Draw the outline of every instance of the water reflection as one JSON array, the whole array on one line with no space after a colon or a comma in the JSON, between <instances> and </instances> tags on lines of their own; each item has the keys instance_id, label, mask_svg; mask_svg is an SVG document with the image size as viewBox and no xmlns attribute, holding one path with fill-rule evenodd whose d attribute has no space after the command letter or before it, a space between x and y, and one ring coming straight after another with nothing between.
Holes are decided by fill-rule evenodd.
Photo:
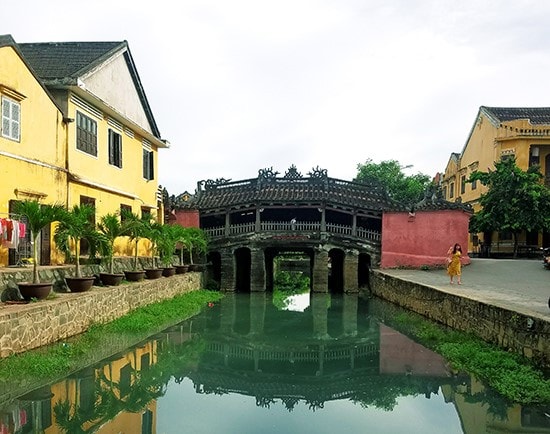
<instances>
[{"instance_id":1,"label":"water reflection","mask_svg":"<svg viewBox=\"0 0 550 434\"><path fill-rule=\"evenodd\" d=\"M362 431L382 432L382 426L393 426L389 432L528 432L550 433L549 419L542 410L509 405L470 376L457 376L450 373L443 359L396 330L399 326L392 322L396 307L376 300L363 301L354 296L313 295L303 310L279 310L273 304L269 294L236 295L229 295L199 316L172 327L135 347L12 401L0 413L0 433L43 433L125 432L129 433L182 432L182 418L189 432L243 432L268 431L305 432L297 427L306 424L317 432L331 432L347 426L351 432ZM238 421L230 422L235 414L247 414L248 430L237 429ZM405 416L410 409L414 409L414 418Z\"/></svg>"}]
</instances>

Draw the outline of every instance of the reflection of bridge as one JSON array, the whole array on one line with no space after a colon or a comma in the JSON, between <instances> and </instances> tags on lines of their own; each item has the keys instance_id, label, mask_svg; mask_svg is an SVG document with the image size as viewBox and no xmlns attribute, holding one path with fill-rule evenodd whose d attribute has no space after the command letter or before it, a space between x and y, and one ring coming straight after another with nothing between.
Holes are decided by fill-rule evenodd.
<instances>
[{"instance_id":1,"label":"reflection of bridge","mask_svg":"<svg viewBox=\"0 0 550 434\"><path fill-rule=\"evenodd\" d=\"M273 289L273 278L274 258L282 253L297 252L304 254L310 262L311 289L315 292L337 291L356 292L360 286L368 284L368 273L370 266L379 263L381 252L381 223L383 210L397 206L388 196L384 188L377 184L365 184L329 178L325 170L314 169L304 178L293 165L281 178L271 169L260 170L257 178L231 182L223 179L199 182L195 196L186 202L176 203L176 207L198 209L200 217L200 225L210 237L208 258L213 265L213 275L224 291L263 291Z\"/></svg>"}]
</instances>

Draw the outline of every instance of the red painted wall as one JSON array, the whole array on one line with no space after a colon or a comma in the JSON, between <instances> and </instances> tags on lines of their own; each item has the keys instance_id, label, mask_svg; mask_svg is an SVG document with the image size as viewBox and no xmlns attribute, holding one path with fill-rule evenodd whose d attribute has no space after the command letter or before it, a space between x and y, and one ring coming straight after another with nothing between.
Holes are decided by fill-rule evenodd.
<instances>
[{"instance_id":1,"label":"red painted wall","mask_svg":"<svg viewBox=\"0 0 550 434\"><path fill-rule=\"evenodd\" d=\"M470 213L457 209L451 210L419 210L412 214L405 212L384 212L382 223L382 241L381 268L436 266L446 265L446 259L448 248L458 242L461 246L463 251L463 265L470 264L470 259L467 254L469 234L468 228Z\"/></svg>"},{"instance_id":2,"label":"red painted wall","mask_svg":"<svg viewBox=\"0 0 550 434\"><path fill-rule=\"evenodd\" d=\"M199 210L175 210L174 213L169 216L168 222L171 224L178 224L184 227L200 227Z\"/></svg>"}]
</instances>

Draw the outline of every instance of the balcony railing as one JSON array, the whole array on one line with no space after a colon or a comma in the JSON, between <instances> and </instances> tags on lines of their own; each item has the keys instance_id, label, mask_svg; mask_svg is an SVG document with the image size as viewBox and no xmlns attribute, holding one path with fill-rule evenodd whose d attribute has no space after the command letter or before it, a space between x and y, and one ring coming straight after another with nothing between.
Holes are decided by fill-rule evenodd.
<instances>
[{"instance_id":1,"label":"balcony railing","mask_svg":"<svg viewBox=\"0 0 550 434\"><path fill-rule=\"evenodd\" d=\"M291 222L267 221L260 223L260 232L289 233L295 232L308 234L321 232L321 222ZM331 234L353 237L379 242L381 234L376 231L360 227L353 228L352 226L343 225L331 223L327 223L325 232ZM253 222L235 224L228 227L228 234L224 226L204 229L205 233L212 239L219 238L229 235L230 236L248 234L256 232L256 224Z\"/></svg>"}]
</instances>

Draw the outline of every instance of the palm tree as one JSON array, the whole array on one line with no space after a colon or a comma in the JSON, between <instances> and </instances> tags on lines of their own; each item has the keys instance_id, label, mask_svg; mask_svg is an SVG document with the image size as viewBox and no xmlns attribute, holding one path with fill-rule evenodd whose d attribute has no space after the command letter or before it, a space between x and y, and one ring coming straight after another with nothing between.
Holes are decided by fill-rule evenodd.
<instances>
[{"instance_id":1,"label":"palm tree","mask_svg":"<svg viewBox=\"0 0 550 434\"><path fill-rule=\"evenodd\" d=\"M190 263L193 264L194 263L193 256L194 253L198 254L205 253L207 250L208 240L206 234L201 228L194 227L187 228L188 243L188 247L190 256Z\"/></svg>"},{"instance_id":2,"label":"palm tree","mask_svg":"<svg viewBox=\"0 0 550 434\"><path fill-rule=\"evenodd\" d=\"M75 274L77 278L82 277L80 263L80 244L82 240L88 240L92 255L105 240L96 229L92 221L95 212L95 208L87 204L82 205L74 205L70 211L65 211L62 217L54 235L54 240L61 249L66 252L70 252L71 248L74 249L74 254L76 266Z\"/></svg>"},{"instance_id":3,"label":"palm tree","mask_svg":"<svg viewBox=\"0 0 550 434\"><path fill-rule=\"evenodd\" d=\"M27 201L18 202L15 209L16 213L26 218L26 223L31 233L31 237L33 241L33 284L40 283L38 271L38 239L42 230L47 226L60 219L63 214L64 208L59 205L40 204L35 200L25 200Z\"/></svg>"},{"instance_id":4,"label":"palm tree","mask_svg":"<svg viewBox=\"0 0 550 434\"><path fill-rule=\"evenodd\" d=\"M145 229L144 234L146 238L150 241L151 245L151 258L152 268L157 268L156 257L158 250L159 244L162 239L162 227L163 225L153 220L149 220L144 222Z\"/></svg>"},{"instance_id":5,"label":"palm tree","mask_svg":"<svg viewBox=\"0 0 550 434\"><path fill-rule=\"evenodd\" d=\"M138 246L141 239L145 237L146 229L145 225L147 220L142 219L136 214L130 211L123 211L121 215L122 219L122 224L124 233L130 238L130 241L134 243L134 252L133 271L137 271L138 261Z\"/></svg>"},{"instance_id":6,"label":"palm tree","mask_svg":"<svg viewBox=\"0 0 550 434\"><path fill-rule=\"evenodd\" d=\"M127 230L120 221L119 216L115 213L109 213L101 217L98 227L99 232L105 237L106 241L103 251L103 256L108 259L108 267L110 275L114 273L114 248L115 240L119 237L126 235Z\"/></svg>"},{"instance_id":7,"label":"palm tree","mask_svg":"<svg viewBox=\"0 0 550 434\"><path fill-rule=\"evenodd\" d=\"M173 255L178 241L178 231L181 226L177 225L170 225L166 224L161 226L161 235L160 239L158 243L158 249L160 256L161 261L164 266L168 267L172 266Z\"/></svg>"}]
</instances>

